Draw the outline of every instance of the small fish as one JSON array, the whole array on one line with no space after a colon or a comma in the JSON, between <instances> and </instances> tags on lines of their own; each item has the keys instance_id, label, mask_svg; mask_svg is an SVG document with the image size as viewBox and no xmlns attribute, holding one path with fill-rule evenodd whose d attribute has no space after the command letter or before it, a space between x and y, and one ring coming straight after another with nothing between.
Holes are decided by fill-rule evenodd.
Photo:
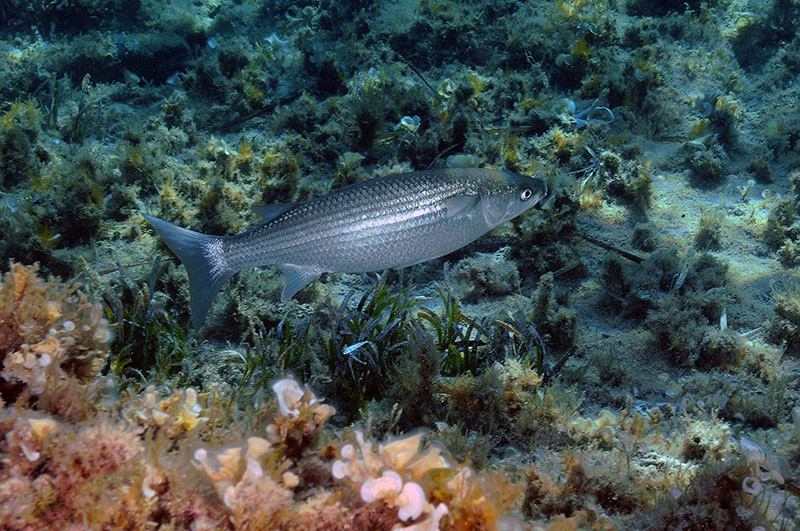
<instances>
[{"instance_id":1,"label":"small fish","mask_svg":"<svg viewBox=\"0 0 800 531\"><path fill-rule=\"evenodd\" d=\"M410 266L448 254L470 243L493 228L531 208L547 195L547 184L541 179L504 171L472 168L427 170L386 176L365 181L336 190L327 195L297 203L266 205L253 208L264 218L261 224L244 233L228 237L207 235L179 227L152 215L144 215L185 266L189 277L193 323L196 329L201 326L215 296L224 283L238 271L255 266L275 265L286 275L281 298L284 302L324 272L366 272Z\"/></svg>"},{"instance_id":2,"label":"small fish","mask_svg":"<svg viewBox=\"0 0 800 531\"><path fill-rule=\"evenodd\" d=\"M342 354L349 355L360 349L362 347L366 345L373 344L369 341L361 341L347 347L342 350ZM354 356L353 358L360 363L365 364L365 362Z\"/></svg>"}]
</instances>

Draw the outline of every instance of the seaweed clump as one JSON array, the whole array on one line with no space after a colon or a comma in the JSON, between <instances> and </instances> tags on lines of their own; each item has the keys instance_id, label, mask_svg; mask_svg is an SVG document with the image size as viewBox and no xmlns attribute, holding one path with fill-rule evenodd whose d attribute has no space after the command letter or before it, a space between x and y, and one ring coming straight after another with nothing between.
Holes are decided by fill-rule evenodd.
<instances>
[{"instance_id":1,"label":"seaweed clump","mask_svg":"<svg viewBox=\"0 0 800 531\"><path fill-rule=\"evenodd\" d=\"M34 172L36 168L36 144L38 136L41 131L42 115L35 100L14 102L0 121L0 187L10 188L21 182Z\"/></svg>"},{"instance_id":2,"label":"seaweed clump","mask_svg":"<svg viewBox=\"0 0 800 531\"><path fill-rule=\"evenodd\" d=\"M24 392L34 396L58 389L71 379L84 384L91 382L99 375L107 356L112 333L108 322L104 317L102 305L90 302L77 285L63 285L53 279L46 281L37 276L38 267L11 263L0 284L0 353L2 364L0 395L4 401L13 402ZM50 394L49 399L57 399Z\"/></svg>"},{"instance_id":3,"label":"seaweed clump","mask_svg":"<svg viewBox=\"0 0 800 531\"><path fill-rule=\"evenodd\" d=\"M795 356L800 355L800 287L795 282L787 285L773 287L772 296L774 303L774 314L767 324L766 330L768 339L775 343L783 345L787 353Z\"/></svg>"},{"instance_id":4,"label":"seaweed clump","mask_svg":"<svg viewBox=\"0 0 800 531\"><path fill-rule=\"evenodd\" d=\"M706 370L736 366L742 362L747 349L741 336L727 327L725 304L728 298L724 287L728 266L707 252L690 264L684 261L684 267L688 269L684 280L678 285L681 273L676 273L667 293L658 299L654 309L649 313L645 323L654 346L669 356L670 362L678 366L688 366ZM691 262L690 254L686 259Z\"/></svg>"},{"instance_id":5,"label":"seaweed clump","mask_svg":"<svg viewBox=\"0 0 800 531\"><path fill-rule=\"evenodd\" d=\"M156 257L146 283L137 283L123 266L119 265L119 278L113 290L104 286L86 262L82 261L85 268L104 300L106 317L114 324L116 333L111 345L110 367L117 376L147 375L157 382L165 382L185 367L185 361L189 357L188 342L178 322L159 303L156 291L156 284L165 272L166 266Z\"/></svg>"}]
</instances>

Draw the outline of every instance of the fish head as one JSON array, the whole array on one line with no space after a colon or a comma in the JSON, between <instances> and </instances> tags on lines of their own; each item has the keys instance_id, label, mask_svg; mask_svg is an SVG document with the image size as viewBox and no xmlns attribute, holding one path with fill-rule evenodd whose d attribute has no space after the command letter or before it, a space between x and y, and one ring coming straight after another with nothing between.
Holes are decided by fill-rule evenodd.
<instances>
[{"instance_id":1,"label":"fish head","mask_svg":"<svg viewBox=\"0 0 800 531\"><path fill-rule=\"evenodd\" d=\"M512 219L536 205L546 197L548 193L547 185L542 179L520 174L502 171L497 173L496 178L481 194L481 202L483 214L489 227L494 227Z\"/></svg>"}]
</instances>

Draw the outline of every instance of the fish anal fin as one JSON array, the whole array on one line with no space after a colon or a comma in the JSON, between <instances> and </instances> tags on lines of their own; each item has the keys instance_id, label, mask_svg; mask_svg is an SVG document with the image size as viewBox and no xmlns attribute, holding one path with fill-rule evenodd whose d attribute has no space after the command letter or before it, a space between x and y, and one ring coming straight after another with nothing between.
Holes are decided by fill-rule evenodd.
<instances>
[{"instance_id":1,"label":"fish anal fin","mask_svg":"<svg viewBox=\"0 0 800 531\"><path fill-rule=\"evenodd\" d=\"M295 207L297 203L280 203L278 204L259 205L251 207L253 211L264 218L261 222L267 222L271 221L279 216Z\"/></svg>"},{"instance_id":2,"label":"fish anal fin","mask_svg":"<svg viewBox=\"0 0 800 531\"><path fill-rule=\"evenodd\" d=\"M285 276L285 284L282 291L281 297L281 301L285 302L300 290L317 278L323 272L317 268L300 266L292 264L282 264L278 266Z\"/></svg>"}]
</instances>

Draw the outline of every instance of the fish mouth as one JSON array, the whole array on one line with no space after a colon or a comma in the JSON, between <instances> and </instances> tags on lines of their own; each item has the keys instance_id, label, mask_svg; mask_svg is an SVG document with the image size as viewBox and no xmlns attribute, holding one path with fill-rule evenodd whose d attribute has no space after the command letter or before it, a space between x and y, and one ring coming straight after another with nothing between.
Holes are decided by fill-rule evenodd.
<instances>
[{"instance_id":1,"label":"fish mouth","mask_svg":"<svg viewBox=\"0 0 800 531\"><path fill-rule=\"evenodd\" d=\"M541 188L538 193L534 203L534 208L541 210L543 209L545 204L551 195L549 188L544 180L540 180L541 182Z\"/></svg>"},{"instance_id":2,"label":"fish mouth","mask_svg":"<svg viewBox=\"0 0 800 531\"><path fill-rule=\"evenodd\" d=\"M545 190L545 193L544 193L538 197L534 206L534 208L539 209L537 210L542 210L549 199L550 199L551 195L548 190Z\"/></svg>"}]
</instances>

